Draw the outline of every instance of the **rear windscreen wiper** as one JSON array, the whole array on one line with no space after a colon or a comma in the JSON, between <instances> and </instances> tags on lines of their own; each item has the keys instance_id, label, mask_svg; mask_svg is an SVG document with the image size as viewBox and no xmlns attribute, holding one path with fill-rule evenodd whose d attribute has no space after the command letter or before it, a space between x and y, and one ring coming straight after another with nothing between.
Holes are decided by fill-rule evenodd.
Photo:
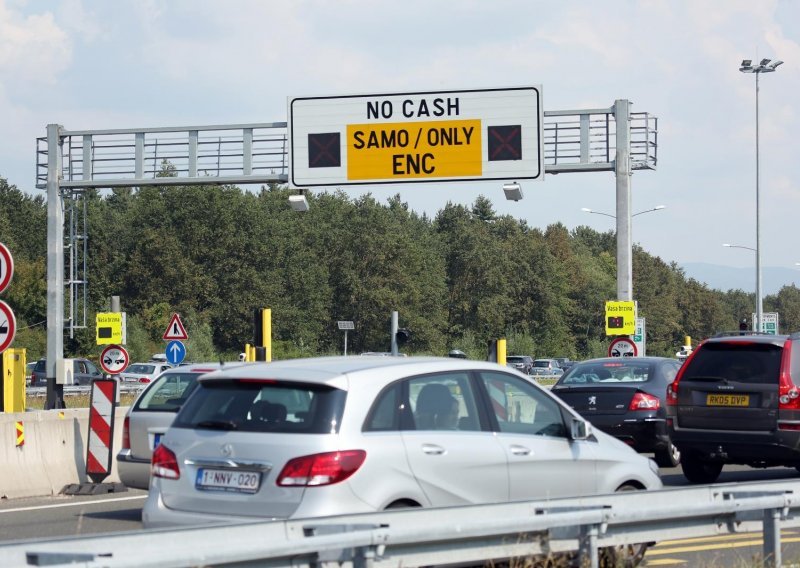
<instances>
[{"instance_id":1,"label":"rear windscreen wiper","mask_svg":"<svg viewBox=\"0 0 800 568\"><path fill-rule=\"evenodd\" d=\"M719 381L727 382L727 378L720 376L698 376L688 377L688 376L683 379L687 380L706 382L721 382Z\"/></svg>"},{"instance_id":2,"label":"rear windscreen wiper","mask_svg":"<svg viewBox=\"0 0 800 568\"><path fill-rule=\"evenodd\" d=\"M237 430L239 427L237 423L233 421L229 420L208 420L197 423L195 427L208 429L229 430Z\"/></svg>"}]
</instances>

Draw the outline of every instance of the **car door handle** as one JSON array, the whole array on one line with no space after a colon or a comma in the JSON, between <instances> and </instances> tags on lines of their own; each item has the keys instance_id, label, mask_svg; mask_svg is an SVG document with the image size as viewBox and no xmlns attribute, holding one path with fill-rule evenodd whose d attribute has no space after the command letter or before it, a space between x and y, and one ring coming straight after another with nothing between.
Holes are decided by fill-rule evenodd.
<instances>
[{"instance_id":1,"label":"car door handle","mask_svg":"<svg viewBox=\"0 0 800 568\"><path fill-rule=\"evenodd\" d=\"M532 452L529 448L522 446L517 445L513 445L509 447L510 452L514 455L522 456L526 456L532 454Z\"/></svg>"},{"instance_id":2,"label":"car door handle","mask_svg":"<svg viewBox=\"0 0 800 568\"><path fill-rule=\"evenodd\" d=\"M432 455L441 455L445 453L445 449L441 446L430 444L423 444L422 449L425 454Z\"/></svg>"}]
</instances>

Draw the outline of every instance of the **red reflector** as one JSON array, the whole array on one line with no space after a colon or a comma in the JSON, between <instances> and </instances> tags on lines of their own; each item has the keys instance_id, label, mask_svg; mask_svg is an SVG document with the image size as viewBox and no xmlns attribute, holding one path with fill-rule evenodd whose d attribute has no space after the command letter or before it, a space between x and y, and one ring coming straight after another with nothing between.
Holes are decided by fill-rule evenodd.
<instances>
[{"instance_id":1,"label":"red reflector","mask_svg":"<svg viewBox=\"0 0 800 568\"><path fill-rule=\"evenodd\" d=\"M146 377L142 377L137 381L140 383L150 383L151 381L151 379Z\"/></svg>"},{"instance_id":2,"label":"red reflector","mask_svg":"<svg viewBox=\"0 0 800 568\"><path fill-rule=\"evenodd\" d=\"M130 449L129 419L129 416L125 416L123 421L122 444L122 449Z\"/></svg>"},{"instance_id":3,"label":"red reflector","mask_svg":"<svg viewBox=\"0 0 800 568\"><path fill-rule=\"evenodd\" d=\"M330 452L304 456L290 460L284 467L278 477L276 483L280 486L320 486L334 484L345 480L358 470L366 458L366 452L362 450L348 450L337 452Z\"/></svg>"},{"instance_id":4,"label":"red reflector","mask_svg":"<svg viewBox=\"0 0 800 568\"><path fill-rule=\"evenodd\" d=\"M786 431L800 431L800 423L778 422L778 429Z\"/></svg>"}]
</instances>

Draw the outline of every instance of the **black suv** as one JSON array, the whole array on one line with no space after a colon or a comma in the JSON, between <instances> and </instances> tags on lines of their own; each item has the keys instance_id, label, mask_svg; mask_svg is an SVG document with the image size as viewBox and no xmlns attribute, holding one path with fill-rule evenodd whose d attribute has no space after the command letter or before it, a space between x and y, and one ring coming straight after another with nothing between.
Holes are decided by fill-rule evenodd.
<instances>
[{"instance_id":1,"label":"black suv","mask_svg":"<svg viewBox=\"0 0 800 568\"><path fill-rule=\"evenodd\" d=\"M734 332L713 337L701 343L683 365L675 379L667 388L667 421L672 441L682 454L682 468L687 480L697 483L713 483L718 478L724 464L741 464L757 467L785 466L800 469L800 365L800 333L789 335L744 334Z\"/></svg>"}]
</instances>

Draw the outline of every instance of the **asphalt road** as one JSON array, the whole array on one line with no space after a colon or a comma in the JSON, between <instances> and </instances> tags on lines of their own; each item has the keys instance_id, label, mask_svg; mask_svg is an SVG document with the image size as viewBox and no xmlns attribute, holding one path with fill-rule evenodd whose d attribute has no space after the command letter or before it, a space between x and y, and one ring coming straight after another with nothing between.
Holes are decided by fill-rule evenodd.
<instances>
[{"instance_id":1,"label":"asphalt road","mask_svg":"<svg viewBox=\"0 0 800 568\"><path fill-rule=\"evenodd\" d=\"M0 501L0 544L33 539L45 539L112 532L136 531L141 529L141 509L147 492L137 490L96 496L58 496ZM736 567L749 568L757 566L753 560L761 555L760 534L750 535L731 535L663 542L648 551L645 566L662 566L720 568ZM758 470L745 467L727 466L718 480L724 482L795 479L800 475L796 470L787 468L774 468ZM782 536L784 565L795 565L800 559L800 531L785 531ZM685 486L689 484L682 474L680 468L668 468L661 471L665 486Z\"/></svg>"}]
</instances>

